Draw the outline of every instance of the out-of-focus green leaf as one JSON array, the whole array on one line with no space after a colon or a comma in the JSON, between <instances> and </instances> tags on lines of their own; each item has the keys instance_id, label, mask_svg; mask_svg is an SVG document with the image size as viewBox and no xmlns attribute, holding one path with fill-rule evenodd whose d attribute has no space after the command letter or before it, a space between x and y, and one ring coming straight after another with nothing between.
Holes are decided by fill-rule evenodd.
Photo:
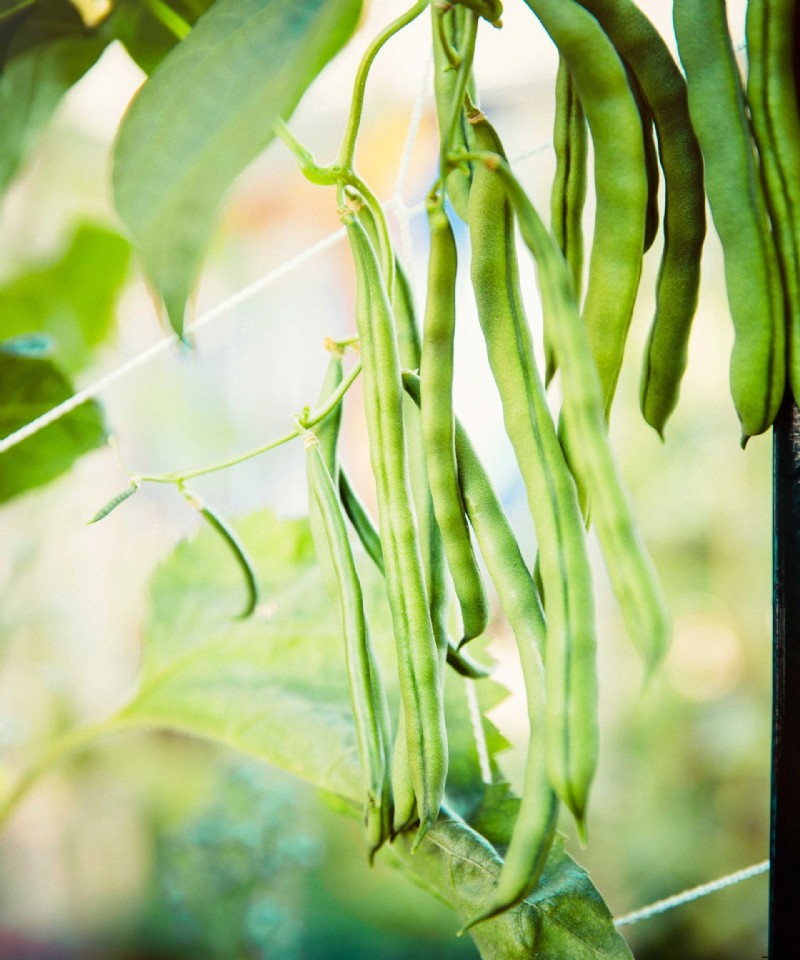
<instances>
[{"instance_id":1,"label":"out-of-focus green leaf","mask_svg":"<svg viewBox=\"0 0 800 960\"><path fill-rule=\"evenodd\" d=\"M49 482L68 470L79 457L101 445L107 439L101 409L93 402L87 402L10 450L0 454L0 502L4 502L28 490ZM73 394L73 387L61 371L49 360L20 350L20 340L11 342L8 349L0 342L0 439L4 438Z\"/></svg>"},{"instance_id":2,"label":"out-of-focus green leaf","mask_svg":"<svg viewBox=\"0 0 800 960\"><path fill-rule=\"evenodd\" d=\"M77 11L68 0L42 0L8 19L0 33L0 178L0 194L5 190L65 92L96 62L107 42L101 34L87 29Z\"/></svg>"},{"instance_id":3,"label":"out-of-focus green leaf","mask_svg":"<svg viewBox=\"0 0 800 960\"><path fill-rule=\"evenodd\" d=\"M117 0L109 26L116 39L120 40L132 58L145 73L151 74L162 60L179 41L174 32L158 19L143 0ZM177 13L183 21L192 26L211 5L214 0L170 0L166 5Z\"/></svg>"},{"instance_id":4,"label":"out-of-focus green leaf","mask_svg":"<svg viewBox=\"0 0 800 960\"><path fill-rule=\"evenodd\" d=\"M469 931L485 960L633 960L628 947L616 930L610 912L585 871L567 855L560 840L552 848L538 887L523 903L492 920L477 925ZM440 892L464 921L474 917L484 906L501 867L498 856L487 841L461 820L442 817L431 828L415 854L410 853L412 837L401 836L396 842L394 848L410 871Z\"/></svg>"},{"instance_id":5,"label":"out-of-focus green leaf","mask_svg":"<svg viewBox=\"0 0 800 960\"><path fill-rule=\"evenodd\" d=\"M82 224L76 230L67 249L59 259L47 266L34 268L16 276L0 288L0 340L28 333L47 333L55 342L59 362L73 373L90 361L93 349L108 337L113 327L116 302L127 276L130 259L130 246L128 241L115 232L99 225Z\"/></svg>"},{"instance_id":6,"label":"out-of-focus green leaf","mask_svg":"<svg viewBox=\"0 0 800 960\"><path fill-rule=\"evenodd\" d=\"M222 561L223 549L206 530L177 549L158 571L153 584L151 617L146 631L141 690L117 718L121 723L171 728L225 743L265 760L359 806L360 782L355 732L351 716L338 618L329 601L316 565L307 524L260 514L236 525L257 567L264 602L250 621L232 623L230 616L238 601L236 570ZM627 948L614 929L610 913L584 871L565 854L561 843L555 844L539 888L522 906L473 930L483 958L562 960L630 960ZM417 879L452 905L464 922L485 903L499 870L500 860L490 845L455 814L446 815L432 827L416 854L410 855L411 836L397 840L395 850ZM504 846L517 808L506 784L482 785L468 710L463 705L462 678L448 673L448 717L452 768L456 774L452 793L461 800L483 796L473 811L477 821ZM389 614L378 577L367 565L364 586L373 637L393 705L397 697ZM489 727L489 754L504 741ZM486 697L491 704L498 702L498 684L492 684Z\"/></svg>"},{"instance_id":7,"label":"out-of-focus green leaf","mask_svg":"<svg viewBox=\"0 0 800 960\"><path fill-rule=\"evenodd\" d=\"M185 39L169 53L134 100L122 124L116 148L113 178L116 207L139 245L146 272L165 303L172 327L182 333L185 307L197 276L202 256L221 199L235 178L272 141L274 121L290 114L311 82L351 35L360 13L361 0L217 0Z\"/></svg>"}]
</instances>

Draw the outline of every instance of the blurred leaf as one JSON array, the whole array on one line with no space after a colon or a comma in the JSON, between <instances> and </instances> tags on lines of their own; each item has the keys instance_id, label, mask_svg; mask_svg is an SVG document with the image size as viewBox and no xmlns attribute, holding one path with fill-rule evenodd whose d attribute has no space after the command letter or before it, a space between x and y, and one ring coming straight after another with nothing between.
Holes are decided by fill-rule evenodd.
<instances>
[{"instance_id":1,"label":"blurred leaf","mask_svg":"<svg viewBox=\"0 0 800 960\"><path fill-rule=\"evenodd\" d=\"M523 903L494 919L477 925L470 930L484 960L607 960L633 960L628 947L616 930L610 912L585 871L566 854L562 841L556 841L550 853L538 887ZM402 835L393 846L406 866L424 882L435 886L464 921L476 915L484 905L500 869L500 859L487 841L461 820L441 818L433 826L415 854L410 853L411 839Z\"/></svg>"},{"instance_id":2,"label":"blurred leaf","mask_svg":"<svg viewBox=\"0 0 800 960\"><path fill-rule=\"evenodd\" d=\"M150 8L141 0L119 0L115 7L113 16L108 23L116 39L121 41L132 58L143 71L149 75L179 41L178 37L156 17ZM167 6L176 12L182 19L192 26L211 5L214 0L170 0Z\"/></svg>"},{"instance_id":3,"label":"blurred leaf","mask_svg":"<svg viewBox=\"0 0 800 960\"><path fill-rule=\"evenodd\" d=\"M236 177L273 140L273 122L290 114L308 86L354 31L362 0L217 0L188 36L162 62L134 100L122 124L116 147L113 177L116 207L138 242L145 269L165 303L173 329L183 331L185 306L197 278L202 255L222 197Z\"/></svg>"},{"instance_id":4,"label":"blurred leaf","mask_svg":"<svg viewBox=\"0 0 800 960\"><path fill-rule=\"evenodd\" d=\"M21 493L50 481L68 470L76 459L102 444L107 437L100 408L93 402L87 402L10 450L0 455L0 502L4 502ZM73 387L60 370L48 359L19 352L19 341L12 341L8 349L0 342L0 438L4 438L73 394Z\"/></svg>"},{"instance_id":5,"label":"blurred leaf","mask_svg":"<svg viewBox=\"0 0 800 960\"><path fill-rule=\"evenodd\" d=\"M36 267L16 276L0 288L0 339L36 332L49 334L55 342L59 360L73 373L89 362L93 349L105 339L112 330L116 302L126 278L130 260L129 242L112 230L94 224L82 224L77 228L67 249L57 261L45 267Z\"/></svg>"},{"instance_id":6,"label":"blurred leaf","mask_svg":"<svg viewBox=\"0 0 800 960\"><path fill-rule=\"evenodd\" d=\"M332 611L314 557L306 523L278 520L264 512L237 525L254 561L266 602L249 622L231 622L230 614L238 599L236 569L223 561L223 549L206 530L178 548L157 572L153 585L151 618L146 630L141 690L117 718L124 724L164 726L216 740L254 755L359 805L359 768L337 617ZM556 844L537 892L515 911L475 928L474 935L484 957L511 960L535 955L543 960L629 958L625 943L615 932L609 911L586 875ZM438 820L415 855L409 854L410 839L400 838L394 847L407 867L467 920L484 904L501 864L490 844L454 815ZM448 715L452 766L457 773L454 795L461 799L473 793L484 798L474 810L477 820L504 843L512 822L500 823L502 816L517 811L506 785L482 785L461 678L448 674ZM397 699L389 614L377 575L370 572L364 584L373 636L393 704ZM496 704L502 688L482 680L477 687L488 686L487 701ZM505 742L489 728L490 750ZM469 790L468 776L476 778L477 786Z\"/></svg>"},{"instance_id":7,"label":"blurred leaf","mask_svg":"<svg viewBox=\"0 0 800 960\"><path fill-rule=\"evenodd\" d=\"M78 12L68 0L41 0L14 16L10 14L0 33L0 154L0 195L7 188L32 145L45 126L64 93L93 66L107 43L100 33L87 30Z\"/></svg>"}]
</instances>

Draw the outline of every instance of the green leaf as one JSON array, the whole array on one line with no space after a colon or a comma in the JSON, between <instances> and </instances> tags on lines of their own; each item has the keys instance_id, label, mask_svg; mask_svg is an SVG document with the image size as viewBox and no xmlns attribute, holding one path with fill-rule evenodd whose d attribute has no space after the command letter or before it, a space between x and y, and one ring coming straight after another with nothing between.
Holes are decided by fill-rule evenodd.
<instances>
[{"instance_id":1,"label":"green leaf","mask_svg":"<svg viewBox=\"0 0 800 960\"><path fill-rule=\"evenodd\" d=\"M141 0L119 0L109 23L114 35L125 47L132 58L145 73L150 74L179 41L175 33L156 17L146 3ZM170 0L167 6L178 14L182 20L191 25L210 7L214 0Z\"/></svg>"},{"instance_id":2,"label":"green leaf","mask_svg":"<svg viewBox=\"0 0 800 960\"><path fill-rule=\"evenodd\" d=\"M523 903L496 918L473 927L470 932L484 960L628 960L633 958L625 942L615 929L610 912L585 871L565 852L562 841L557 841L552 848L538 887ZM461 820L442 817L433 825L415 854L410 853L412 838L403 836L395 842L394 848L407 868L446 899L464 922L475 916L486 903L488 893L500 872L500 859L486 840Z\"/></svg>"},{"instance_id":3,"label":"green leaf","mask_svg":"<svg viewBox=\"0 0 800 960\"><path fill-rule=\"evenodd\" d=\"M6 189L65 92L94 65L107 43L100 33L87 30L79 14L67 0L42 0L28 8L24 8L14 17L9 10L9 23L3 23L0 42L0 126L0 195Z\"/></svg>"},{"instance_id":4,"label":"green leaf","mask_svg":"<svg viewBox=\"0 0 800 960\"><path fill-rule=\"evenodd\" d=\"M28 490L46 483L67 471L76 459L102 444L107 437L100 408L94 402L87 402L10 450L0 455L0 502L4 502ZM73 387L63 374L51 361L20 347L20 341L12 341L7 345L0 342L0 438L4 438L73 394Z\"/></svg>"},{"instance_id":5,"label":"green leaf","mask_svg":"<svg viewBox=\"0 0 800 960\"><path fill-rule=\"evenodd\" d=\"M89 223L78 226L67 249L58 260L47 266L38 266L17 275L0 288L0 340L24 334L39 333L49 335L55 342L59 361L72 372L79 370L91 359L93 349L107 338L112 329L117 300L127 277L130 259L130 244L115 231Z\"/></svg>"},{"instance_id":6,"label":"green leaf","mask_svg":"<svg viewBox=\"0 0 800 960\"><path fill-rule=\"evenodd\" d=\"M361 0L217 0L188 36L169 53L134 100L121 127L115 153L113 180L116 206L139 245L146 272L165 303L172 328L182 334L186 303L196 282L201 260L221 199L235 178L272 140L274 121L290 114L308 86L353 32L361 9Z\"/></svg>"},{"instance_id":7,"label":"green leaf","mask_svg":"<svg viewBox=\"0 0 800 960\"><path fill-rule=\"evenodd\" d=\"M178 547L154 576L151 616L145 632L142 685L133 702L116 717L119 724L162 726L222 742L263 759L343 798L359 810L360 782L355 734L351 717L338 619L330 604L316 563L306 522L278 520L264 512L236 525L253 559L265 601L249 622L231 622L239 598L238 572L208 530ZM483 958L562 960L622 960L630 956L622 939L616 933L608 910L587 876L556 843L539 888L524 905L473 930ZM490 844L455 814L446 815L432 827L416 854L410 855L411 836L398 839L393 848L419 881L453 906L464 922L485 902L501 864ZM448 798L472 806L473 817L501 847L507 843L516 804L506 784L483 785L461 678L448 672L447 708L453 780L448 782ZM364 586L373 638L393 705L398 703L390 621L382 584L370 566L364 565ZM477 684L486 705L497 703L503 688L485 679ZM489 756L505 742L488 726Z\"/></svg>"}]
</instances>

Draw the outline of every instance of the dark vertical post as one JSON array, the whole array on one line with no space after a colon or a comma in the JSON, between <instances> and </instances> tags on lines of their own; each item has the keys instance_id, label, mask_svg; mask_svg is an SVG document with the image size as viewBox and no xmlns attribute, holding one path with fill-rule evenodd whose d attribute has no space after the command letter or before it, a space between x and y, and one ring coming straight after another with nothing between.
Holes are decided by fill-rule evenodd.
<instances>
[{"instance_id":1,"label":"dark vertical post","mask_svg":"<svg viewBox=\"0 0 800 960\"><path fill-rule=\"evenodd\" d=\"M800 732L800 412L788 392L774 427L773 573L774 597L773 706L769 927L769 960L792 960L800 955L797 924L800 917Z\"/></svg>"}]
</instances>

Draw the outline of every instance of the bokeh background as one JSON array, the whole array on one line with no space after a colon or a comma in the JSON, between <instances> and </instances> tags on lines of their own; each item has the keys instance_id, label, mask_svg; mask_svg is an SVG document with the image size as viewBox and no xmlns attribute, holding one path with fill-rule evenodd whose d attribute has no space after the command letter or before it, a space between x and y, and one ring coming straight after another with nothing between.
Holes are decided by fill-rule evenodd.
<instances>
[{"instance_id":1,"label":"bokeh background","mask_svg":"<svg viewBox=\"0 0 800 960\"><path fill-rule=\"evenodd\" d=\"M771 443L756 437L743 453L726 382L732 336L718 246L712 231L704 255L702 291L681 402L662 443L637 413L640 360L652 312L660 239L648 255L610 431L648 544L663 580L674 619L673 650L647 690L594 549L600 624L602 764L593 794L589 846L582 850L565 818L571 848L617 915L768 856L771 588ZM173 735L151 733L104 743L44 779L19 807L0 839L0 957L180 958L312 960L476 957L471 943L453 939L457 919L382 859L369 871L357 827L300 782L228 751ZM178 541L198 528L197 516L173 490L150 486L97 527L84 523L126 480L111 450L101 448L60 479L10 502L0 514L0 788L8 785L54 734L79 720L101 718L123 703L135 687L149 577ZM327 361L322 338L353 335L353 279L346 246L339 242L203 328L191 353L170 350L104 392L100 398L124 459L136 472L159 472L215 461L282 433L294 413L315 399ZM110 203L109 162L115 127L144 76L118 45L68 94L0 209L0 300L20 295L20 279L47 273L86 223L123 231ZM409 214L391 221L422 305L427 251L426 227L418 206L434 177L437 144L430 85L428 21L424 16L388 45L372 71L358 156L359 168L381 198L400 201ZM338 229L334 194L304 182L285 148L276 142L232 189L208 255L196 302L199 314ZM540 210L548 211L556 53L523 4L508 0L503 30L481 29L476 70L480 99ZM624 930L639 960L751 960L766 954L767 881L763 877ZM456 405L490 469L529 558L536 543L490 376L465 269L459 279ZM306 512L303 451L291 444L246 464L196 481L195 489L231 518L268 506L284 516ZM393 0L373 0L358 34L306 95L290 125L321 161L333 156L343 127L355 65L369 38L406 6ZM165 336L134 259L115 311L114 329L77 378L86 384ZM491 716L514 746L499 758L511 782L521 782L526 720L513 642L497 618L491 648L511 695ZM367 499L372 495L357 387L345 413L345 455ZM422 112L399 197L396 182L415 104ZM651 0L642 5L672 44L669 3ZM535 279L522 258L532 324L539 329ZM743 37L743 2L728 3L733 38ZM29 280L22 293L35 301L42 284ZM91 273L77 297L92 298Z\"/></svg>"}]
</instances>

